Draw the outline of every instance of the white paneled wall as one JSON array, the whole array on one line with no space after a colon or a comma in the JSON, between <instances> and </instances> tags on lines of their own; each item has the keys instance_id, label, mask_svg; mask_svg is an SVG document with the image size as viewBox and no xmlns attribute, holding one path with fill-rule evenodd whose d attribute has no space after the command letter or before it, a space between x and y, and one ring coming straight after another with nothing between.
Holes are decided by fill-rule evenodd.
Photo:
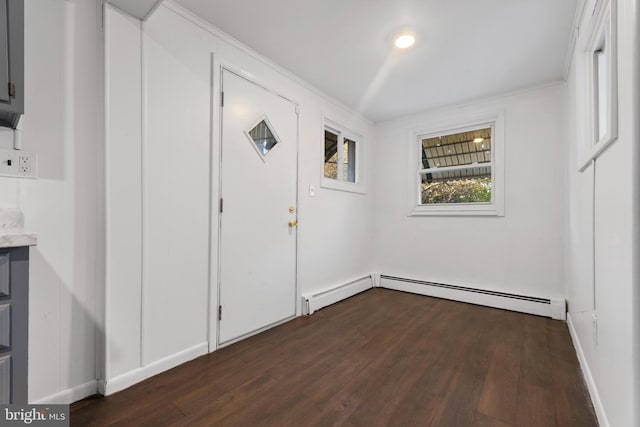
<instances>
[{"instance_id":1,"label":"white paneled wall","mask_svg":"<svg viewBox=\"0 0 640 427\"><path fill-rule=\"evenodd\" d=\"M207 351L216 349L216 316L209 313L209 307L217 307L218 214L210 211L210 204L217 206L218 195L220 66L228 67L300 104L298 204L298 278L303 292L346 282L371 272L371 194L358 194L320 188L323 156L323 113L364 136L364 169L370 170L373 125L321 95L300 81L173 4L160 6L139 28L134 20L115 9L108 8L107 29L107 96L113 117L107 116L107 247L109 251L107 274L107 361L106 392L111 393ZM114 160L126 151L132 152L124 167ZM127 236L131 237L131 245L116 253ZM316 187L316 197L308 196L309 185ZM130 70L128 82L119 82L126 70ZM141 203L132 205L141 190Z\"/></svg>"},{"instance_id":2,"label":"white paneled wall","mask_svg":"<svg viewBox=\"0 0 640 427\"><path fill-rule=\"evenodd\" d=\"M173 20L174 14L160 10L144 24L144 44L145 126L143 170L144 194L144 216L143 343L143 365L157 361L194 346L207 342L209 251L209 212L211 192L210 174L212 101L212 54L216 46L216 39L184 20Z\"/></svg>"},{"instance_id":3,"label":"white paneled wall","mask_svg":"<svg viewBox=\"0 0 640 427\"><path fill-rule=\"evenodd\" d=\"M142 256L142 171L141 72L141 24L139 20L106 7L105 12L105 57L109 59L105 64L106 112L106 140L105 144L106 186L106 281L105 304L106 336L106 358L109 362L105 373L108 380L140 367Z\"/></svg>"}]
</instances>

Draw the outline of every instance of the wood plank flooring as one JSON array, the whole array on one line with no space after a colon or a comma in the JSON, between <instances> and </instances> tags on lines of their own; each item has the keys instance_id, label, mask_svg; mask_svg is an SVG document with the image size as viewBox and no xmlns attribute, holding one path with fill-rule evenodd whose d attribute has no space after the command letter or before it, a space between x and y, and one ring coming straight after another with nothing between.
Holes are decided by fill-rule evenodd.
<instances>
[{"instance_id":1,"label":"wood plank flooring","mask_svg":"<svg viewBox=\"0 0 640 427\"><path fill-rule=\"evenodd\" d=\"M178 367L112 396L90 398L71 405L72 426L445 426L498 426L585 427L597 425L566 325L550 319L382 289L373 289L322 310L309 317L302 317Z\"/></svg>"}]
</instances>

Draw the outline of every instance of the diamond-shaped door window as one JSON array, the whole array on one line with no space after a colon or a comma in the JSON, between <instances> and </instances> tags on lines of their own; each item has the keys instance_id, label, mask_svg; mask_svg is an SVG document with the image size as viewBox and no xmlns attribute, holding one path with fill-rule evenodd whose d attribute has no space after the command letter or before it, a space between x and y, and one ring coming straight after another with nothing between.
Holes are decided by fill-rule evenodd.
<instances>
[{"instance_id":1,"label":"diamond-shaped door window","mask_svg":"<svg viewBox=\"0 0 640 427\"><path fill-rule=\"evenodd\" d=\"M266 161L267 157L280 142L280 141L271 124L267 118L263 117L249 130L245 132L247 136L258 153L261 157L263 161Z\"/></svg>"}]
</instances>

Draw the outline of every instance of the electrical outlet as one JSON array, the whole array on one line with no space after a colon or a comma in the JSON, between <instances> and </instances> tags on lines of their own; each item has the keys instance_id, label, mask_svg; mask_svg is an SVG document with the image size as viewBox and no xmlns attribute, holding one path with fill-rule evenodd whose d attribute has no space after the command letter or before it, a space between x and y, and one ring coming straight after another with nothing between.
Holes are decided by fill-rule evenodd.
<instances>
[{"instance_id":1,"label":"electrical outlet","mask_svg":"<svg viewBox=\"0 0 640 427\"><path fill-rule=\"evenodd\" d=\"M35 179L37 176L37 156L33 153L27 152L20 150L0 149L0 176L24 178L28 178Z\"/></svg>"},{"instance_id":2,"label":"electrical outlet","mask_svg":"<svg viewBox=\"0 0 640 427\"><path fill-rule=\"evenodd\" d=\"M19 156L19 170L21 174L23 174L27 175L31 173L31 157L29 156Z\"/></svg>"},{"instance_id":3,"label":"electrical outlet","mask_svg":"<svg viewBox=\"0 0 640 427\"><path fill-rule=\"evenodd\" d=\"M309 188L309 196L311 197L315 197L315 187L312 185L310 185Z\"/></svg>"}]
</instances>

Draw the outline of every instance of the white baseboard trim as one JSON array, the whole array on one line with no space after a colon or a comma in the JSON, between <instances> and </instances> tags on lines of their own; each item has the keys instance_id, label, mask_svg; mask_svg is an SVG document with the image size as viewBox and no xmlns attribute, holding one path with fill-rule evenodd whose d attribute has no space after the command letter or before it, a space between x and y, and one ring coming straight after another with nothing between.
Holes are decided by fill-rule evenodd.
<instances>
[{"instance_id":1,"label":"white baseboard trim","mask_svg":"<svg viewBox=\"0 0 640 427\"><path fill-rule=\"evenodd\" d=\"M546 299L515 295L495 291L467 288L460 286L446 285L410 279L382 275L380 279L380 287L423 295L497 308L543 316L561 320L566 320L565 299Z\"/></svg>"},{"instance_id":2,"label":"white baseboard trim","mask_svg":"<svg viewBox=\"0 0 640 427\"><path fill-rule=\"evenodd\" d=\"M320 309L350 297L373 287L372 277L369 275L351 281L341 285L334 286L303 295L302 298L303 314L309 315Z\"/></svg>"},{"instance_id":3,"label":"white baseboard trim","mask_svg":"<svg viewBox=\"0 0 640 427\"><path fill-rule=\"evenodd\" d=\"M197 345L161 359L143 367L135 369L131 371L104 382L103 386L100 387L104 389L104 395L109 395L125 389L148 378L175 367L186 362L208 353L208 343L204 342Z\"/></svg>"},{"instance_id":4,"label":"white baseboard trim","mask_svg":"<svg viewBox=\"0 0 640 427\"><path fill-rule=\"evenodd\" d=\"M583 350L581 343L572 321L570 312L567 316L567 321L569 332L575 348L581 369L586 382L599 424L602 427L609 427L610 425L601 400L594 380L585 356Z\"/></svg>"},{"instance_id":5,"label":"white baseboard trim","mask_svg":"<svg viewBox=\"0 0 640 427\"><path fill-rule=\"evenodd\" d=\"M380 287L381 273L377 272L373 272L375 273L371 273L372 285L374 287Z\"/></svg>"},{"instance_id":6,"label":"white baseboard trim","mask_svg":"<svg viewBox=\"0 0 640 427\"><path fill-rule=\"evenodd\" d=\"M64 390L30 403L33 404L70 404L98 393L98 380L93 380L68 389Z\"/></svg>"}]
</instances>

